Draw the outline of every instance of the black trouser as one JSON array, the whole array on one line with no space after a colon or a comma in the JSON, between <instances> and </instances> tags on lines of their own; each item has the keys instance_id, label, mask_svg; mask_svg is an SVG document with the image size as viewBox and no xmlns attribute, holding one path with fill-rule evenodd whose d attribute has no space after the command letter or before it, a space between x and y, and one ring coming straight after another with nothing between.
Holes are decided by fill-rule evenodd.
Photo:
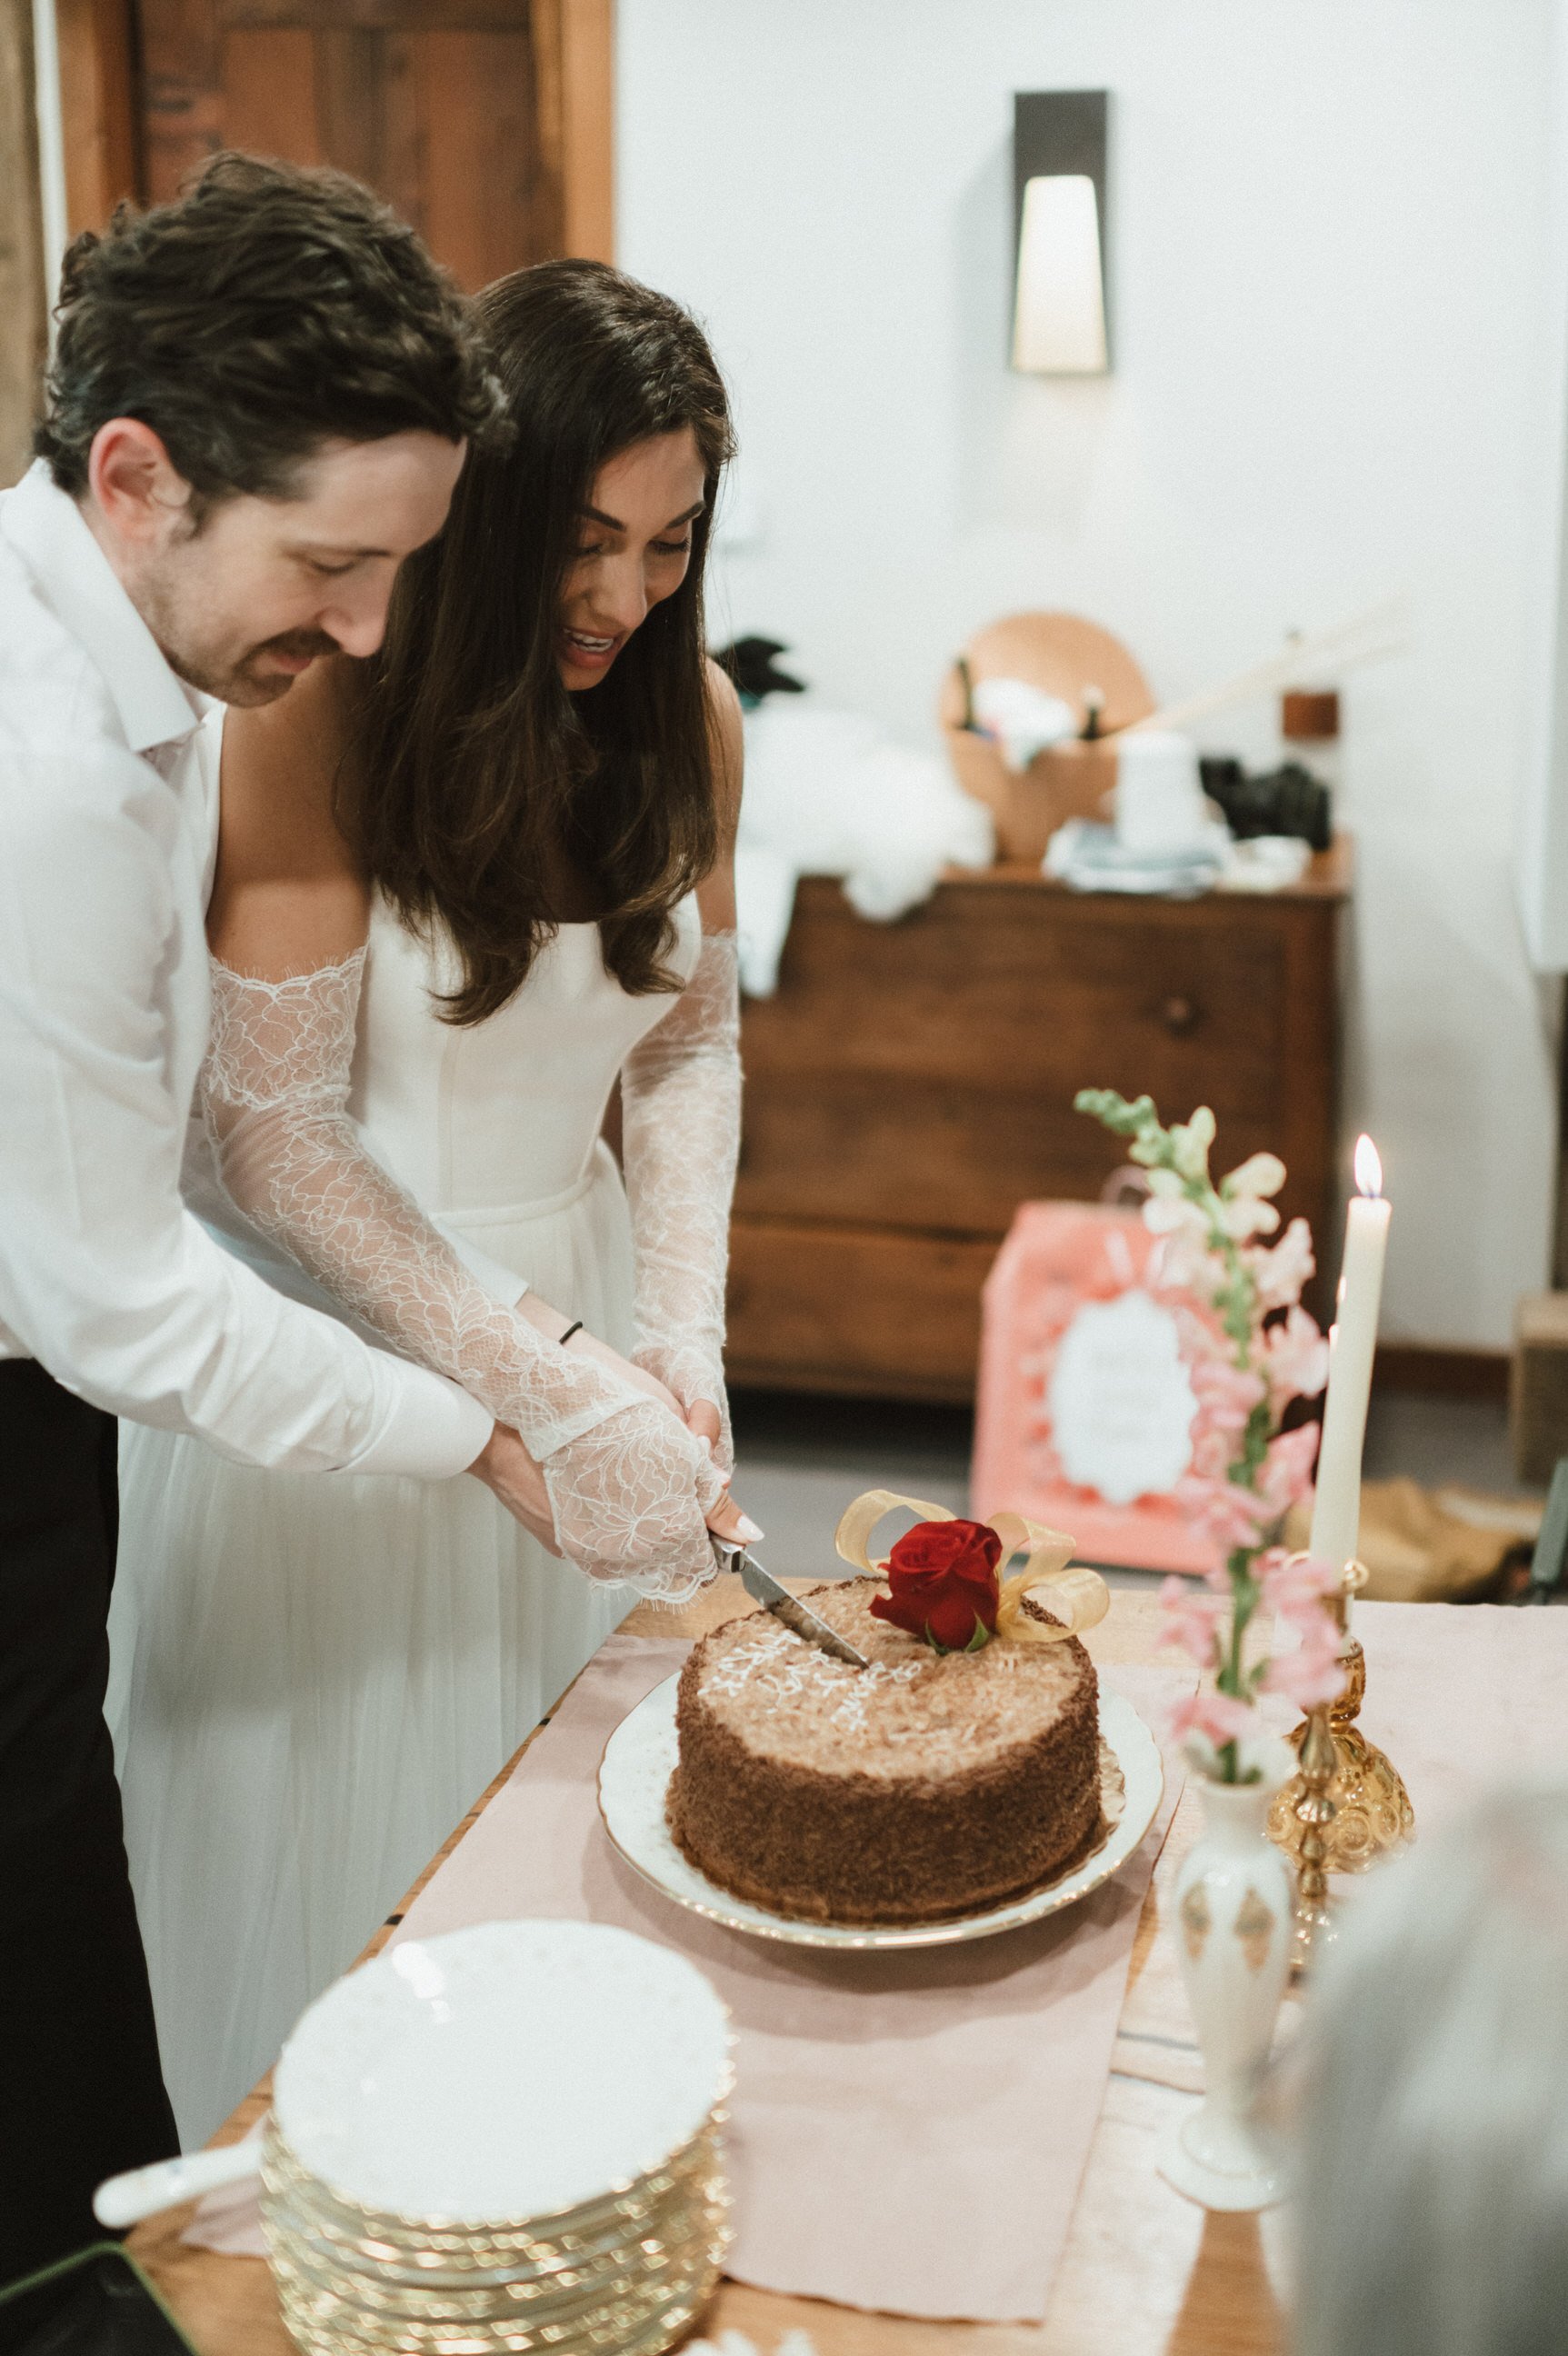
<instances>
[{"instance_id":1,"label":"black trouser","mask_svg":"<svg viewBox=\"0 0 1568 2356\"><path fill-rule=\"evenodd\" d=\"M103 2176L175 2152L178 2142L159 2063L148 1980L127 1869L112 1749L102 1713L108 1666L107 1621L117 1526L114 1420L63 1390L36 1362L0 1359L0 2281L7 2281L102 2236L91 2214L91 2192Z\"/></svg>"}]
</instances>

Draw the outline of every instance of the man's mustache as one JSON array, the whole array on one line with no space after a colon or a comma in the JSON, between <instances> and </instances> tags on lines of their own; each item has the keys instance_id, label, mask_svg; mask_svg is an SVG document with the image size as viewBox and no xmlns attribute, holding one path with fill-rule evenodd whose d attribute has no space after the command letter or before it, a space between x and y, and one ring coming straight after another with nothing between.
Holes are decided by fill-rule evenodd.
<instances>
[{"instance_id":1,"label":"man's mustache","mask_svg":"<svg viewBox=\"0 0 1568 2356\"><path fill-rule=\"evenodd\" d=\"M263 642L253 649L249 660L253 661L259 657L274 652L294 659L333 657L341 651L339 644L329 634L315 629L304 629L281 634Z\"/></svg>"}]
</instances>

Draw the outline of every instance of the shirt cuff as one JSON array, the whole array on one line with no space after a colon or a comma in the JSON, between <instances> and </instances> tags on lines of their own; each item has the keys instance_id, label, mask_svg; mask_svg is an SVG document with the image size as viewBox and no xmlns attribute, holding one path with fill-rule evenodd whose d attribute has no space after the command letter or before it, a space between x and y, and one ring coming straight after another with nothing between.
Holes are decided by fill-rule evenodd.
<instances>
[{"instance_id":1,"label":"shirt cuff","mask_svg":"<svg viewBox=\"0 0 1568 2356\"><path fill-rule=\"evenodd\" d=\"M385 1393L386 1414L378 1432L367 1448L341 1469L358 1473L397 1474L422 1480L446 1480L469 1469L487 1445L496 1424L490 1412L454 1384L422 1368L378 1352L373 1354Z\"/></svg>"}]
</instances>

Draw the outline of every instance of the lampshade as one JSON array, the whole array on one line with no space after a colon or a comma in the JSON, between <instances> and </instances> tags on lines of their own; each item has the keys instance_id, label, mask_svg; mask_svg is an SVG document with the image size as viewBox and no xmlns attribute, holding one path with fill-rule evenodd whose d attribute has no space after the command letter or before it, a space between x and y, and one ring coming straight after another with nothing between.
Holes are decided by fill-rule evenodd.
<instances>
[{"instance_id":1,"label":"lampshade","mask_svg":"<svg viewBox=\"0 0 1568 2356\"><path fill-rule=\"evenodd\" d=\"M1018 257L1012 362L1015 370L1041 373L1105 373L1108 359L1097 195L1092 178L1077 174L1031 177L1025 186Z\"/></svg>"}]
</instances>

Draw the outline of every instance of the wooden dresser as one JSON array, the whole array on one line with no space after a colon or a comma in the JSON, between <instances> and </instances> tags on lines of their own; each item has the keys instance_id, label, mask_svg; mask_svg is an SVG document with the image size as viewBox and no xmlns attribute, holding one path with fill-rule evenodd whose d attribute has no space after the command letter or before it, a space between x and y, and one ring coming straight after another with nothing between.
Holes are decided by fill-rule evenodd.
<instances>
[{"instance_id":1,"label":"wooden dresser","mask_svg":"<svg viewBox=\"0 0 1568 2356\"><path fill-rule=\"evenodd\" d=\"M983 1281L1020 1200L1095 1198L1122 1156L1117 1140L1072 1109L1075 1091L1089 1085L1151 1094L1166 1119L1208 1102L1220 1124L1215 1166L1229 1169L1260 1148L1278 1151L1291 1173L1281 1211L1308 1215L1320 1240L1333 1233L1337 1076L1337 934L1350 874L1349 845L1340 839L1293 891L1272 895L1215 894L1190 902L1073 894L1024 867L951 874L929 903L891 926L858 918L832 880L801 883L776 998L745 1004L746 1120L734 1226L728 1364L734 1384L954 1401L973 1396Z\"/></svg>"}]
</instances>

